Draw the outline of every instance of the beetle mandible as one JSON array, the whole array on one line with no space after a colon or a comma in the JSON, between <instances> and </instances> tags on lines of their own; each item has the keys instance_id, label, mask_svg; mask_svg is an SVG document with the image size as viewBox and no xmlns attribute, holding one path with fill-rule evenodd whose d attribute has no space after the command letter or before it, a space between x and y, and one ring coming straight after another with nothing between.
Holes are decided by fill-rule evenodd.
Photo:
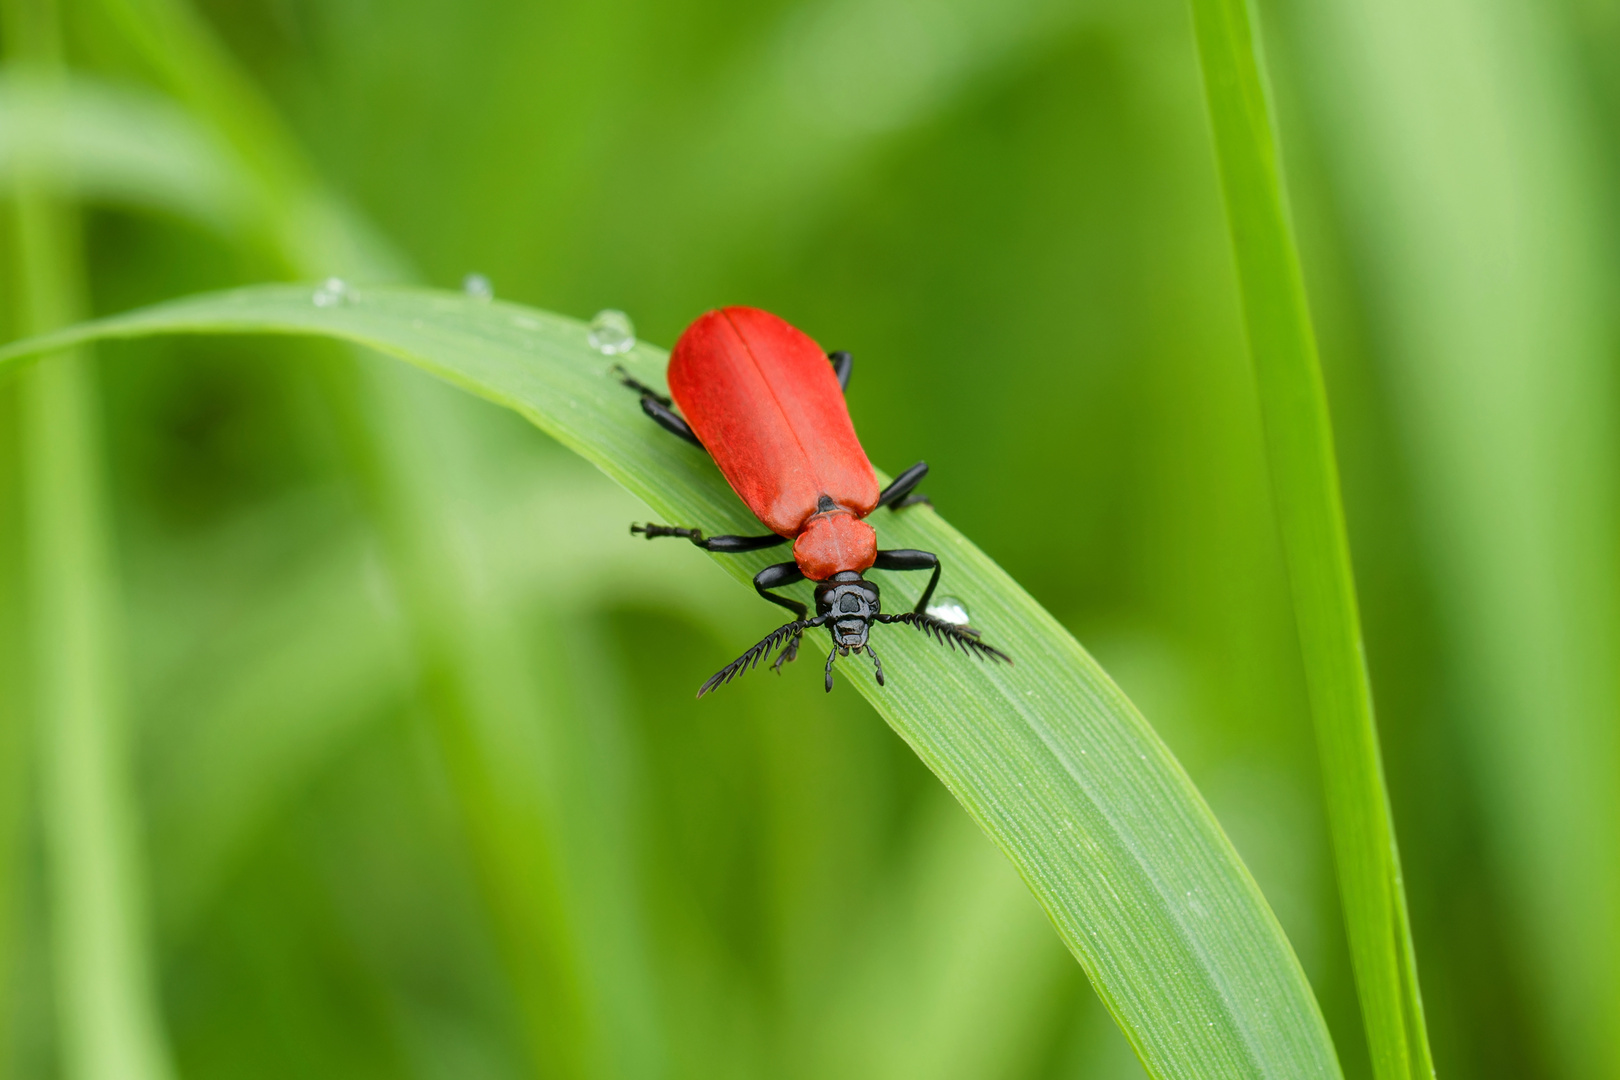
<instances>
[{"instance_id":1,"label":"beetle mandible","mask_svg":"<svg viewBox=\"0 0 1620 1080\"><path fill-rule=\"evenodd\" d=\"M741 553L792 543L794 560L768 566L752 579L760 596L793 612L794 617L702 684L699 697L752 667L781 644L773 670L796 658L804 630L826 626L834 642L824 672L825 689L831 691L834 659L865 651L873 661L879 686L885 682L882 665L868 638L872 623L906 623L978 657L1012 663L1007 655L981 641L979 631L928 615L926 608L940 579L942 564L935 553L910 549L878 550L874 528L863 519L882 506L894 511L928 500L913 490L929 471L926 462L917 462L880 491L875 474L854 430L844 397L854 362L849 352L825 353L809 336L771 313L746 306L705 312L684 331L672 351L668 369L669 397L615 369L622 383L639 393L643 411L669 432L708 451L735 492L771 532L758 536L705 536L701 529L651 524L631 525L631 533L654 537L683 537L708 552ZM879 586L861 576L867 570L932 570L930 580L913 610L892 615L881 610ZM799 601L770 591L807 579L814 581L815 616Z\"/></svg>"}]
</instances>

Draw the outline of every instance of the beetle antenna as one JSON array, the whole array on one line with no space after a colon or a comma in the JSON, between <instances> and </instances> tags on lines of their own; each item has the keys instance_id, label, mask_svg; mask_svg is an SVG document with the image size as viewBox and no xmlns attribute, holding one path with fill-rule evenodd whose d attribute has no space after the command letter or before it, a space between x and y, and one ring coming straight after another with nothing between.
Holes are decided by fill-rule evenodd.
<instances>
[{"instance_id":1,"label":"beetle antenna","mask_svg":"<svg viewBox=\"0 0 1620 1080\"><path fill-rule=\"evenodd\" d=\"M700 698L721 684L726 683L755 665L785 640L799 636L806 629L823 625L830 617L825 615L806 620L797 620L777 628L735 660L709 678L700 688L696 696Z\"/></svg>"},{"instance_id":2,"label":"beetle antenna","mask_svg":"<svg viewBox=\"0 0 1620 1080\"><path fill-rule=\"evenodd\" d=\"M875 621L886 623L903 623L913 625L942 644L947 644L954 650L959 646L966 652L978 657L1013 664L1013 658L980 640L979 632L971 628L946 621L925 613L912 611L893 614L878 614L873 617Z\"/></svg>"}]
</instances>

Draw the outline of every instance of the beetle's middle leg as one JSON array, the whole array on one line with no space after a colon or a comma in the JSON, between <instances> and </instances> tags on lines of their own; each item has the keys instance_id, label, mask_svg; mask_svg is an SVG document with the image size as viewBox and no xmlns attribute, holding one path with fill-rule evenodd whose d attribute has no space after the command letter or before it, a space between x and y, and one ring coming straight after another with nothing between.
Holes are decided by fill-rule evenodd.
<instances>
[{"instance_id":1,"label":"beetle's middle leg","mask_svg":"<svg viewBox=\"0 0 1620 1080\"><path fill-rule=\"evenodd\" d=\"M622 366L616 364L612 371L623 385L641 394L640 402L644 413L669 432L702 449L703 445L684 419L674 412L672 399L630 376Z\"/></svg>"},{"instance_id":2,"label":"beetle's middle leg","mask_svg":"<svg viewBox=\"0 0 1620 1080\"><path fill-rule=\"evenodd\" d=\"M881 507L886 506L895 511L913 505L923 504L932 505L927 496L919 493L913 495L913 490L927 475L929 467L925 461L921 461L906 470L891 482L881 493L876 506Z\"/></svg>"},{"instance_id":3,"label":"beetle's middle leg","mask_svg":"<svg viewBox=\"0 0 1620 1080\"><path fill-rule=\"evenodd\" d=\"M705 537L701 529L670 526L649 523L644 525L631 524L631 534L645 535L649 539L661 537L684 537L703 550L715 553L740 553L769 548L789 542L788 538L773 533L760 536L724 535Z\"/></svg>"},{"instance_id":4,"label":"beetle's middle leg","mask_svg":"<svg viewBox=\"0 0 1620 1080\"><path fill-rule=\"evenodd\" d=\"M878 550L873 569L902 571L932 569L932 576L913 610L917 614L924 614L940 579L943 565L934 553L913 549Z\"/></svg>"}]
</instances>

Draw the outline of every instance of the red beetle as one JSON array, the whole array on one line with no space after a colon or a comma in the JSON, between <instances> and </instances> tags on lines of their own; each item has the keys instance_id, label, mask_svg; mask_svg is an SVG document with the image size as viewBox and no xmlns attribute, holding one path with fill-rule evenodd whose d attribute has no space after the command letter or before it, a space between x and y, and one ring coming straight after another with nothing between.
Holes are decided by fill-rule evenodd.
<instances>
[{"instance_id":1,"label":"red beetle","mask_svg":"<svg viewBox=\"0 0 1620 1080\"><path fill-rule=\"evenodd\" d=\"M795 617L703 683L698 697L755 665L778 645L787 644L772 667L795 659L805 629L826 625L834 642L825 669L825 688L832 689L832 666L836 657L865 651L873 658L878 684L885 682L881 662L868 640L870 623L909 623L952 645L984 657L1011 662L1006 655L982 642L978 631L928 615L925 609L940 579L941 565L936 554L912 549L878 550L875 531L864 519L880 506L894 510L928 500L912 491L929 470L924 461L910 467L881 492L871 465L853 429L844 396L853 363L849 352L824 353L810 337L768 311L732 306L702 315L681 335L671 355L667 376L673 401L616 369L622 382L640 393L643 411L670 432L708 451L738 496L772 532L761 536L705 536L700 529L649 524L630 527L648 538L678 535L709 552L739 553L793 542L794 561L768 566L753 578L759 595L794 612ZM932 577L913 611L890 615L881 611L878 587L860 575L871 568L898 571L932 569ZM804 603L770 592L808 578L815 582L816 616L810 619Z\"/></svg>"}]
</instances>

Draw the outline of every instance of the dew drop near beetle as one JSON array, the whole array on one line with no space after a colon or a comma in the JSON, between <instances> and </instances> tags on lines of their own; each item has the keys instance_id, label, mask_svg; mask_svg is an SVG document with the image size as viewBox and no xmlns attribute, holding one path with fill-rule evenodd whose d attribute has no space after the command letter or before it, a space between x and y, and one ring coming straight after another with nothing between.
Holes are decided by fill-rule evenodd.
<instances>
[{"instance_id":1,"label":"dew drop near beetle","mask_svg":"<svg viewBox=\"0 0 1620 1080\"><path fill-rule=\"evenodd\" d=\"M492 283L488 277L483 274L474 272L466 275L463 280L462 287L464 293L472 299L487 302L492 301L495 295Z\"/></svg>"},{"instance_id":2,"label":"dew drop near beetle","mask_svg":"<svg viewBox=\"0 0 1620 1080\"><path fill-rule=\"evenodd\" d=\"M316 288L312 295L312 302L316 307L327 308L356 303L359 299L358 294L349 284L342 279L334 276L326 279Z\"/></svg>"},{"instance_id":3,"label":"dew drop near beetle","mask_svg":"<svg viewBox=\"0 0 1620 1080\"><path fill-rule=\"evenodd\" d=\"M612 309L605 309L596 314L589 325L588 340L592 347L605 355L616 356L629 352L636 344L635 328L632 321L624 312Z\"/></svg>"},{"instance_id":4,"label":"dew drop near beetle","mask_svg":"<svg viewBox=\"0 0 1620 1080\"><path fill-rule=\"evenodd\" d=\"M914 489L928 473L927 462L917 462L880 491L873 469L853 429L844 396L854 363L849 352L825 353L811 338L773 314L745 306L704 313L684 331L671 353L668 370L669 397L640 382L616 365L612 373L639 395L642 410L664 429L709 453L735 492L771 532L759 536L707 535L698 527L632 524L632 535L684 538L707 552L735 554L792 544L794 560L770 565L753 577L757 594L795 615L699 687L699 697L756 666L780 646L772 670L796 659L805 629L826 627L834 642L824 669L824 689L832 690L834 661L864 652L873 662L877 684L885 685L884 668L869 638L872 624L908 623L943 644L983 659L1011 663L1010 657L982 641L960 600L945 596L929 607L944 566L936 553L910 549L879 550L868 516L882 507L894 512L929 501ZM893 614L882 611L879 586L861 575L869 570L932 572L913 609ZM814 582L815 617L802 602L771 591L805 580ZM621 312L603 311L591 323L591 344L613 356L599 332L612 315L624 320L629 350L635 338Z\"/></svg>"}]
</instances>

